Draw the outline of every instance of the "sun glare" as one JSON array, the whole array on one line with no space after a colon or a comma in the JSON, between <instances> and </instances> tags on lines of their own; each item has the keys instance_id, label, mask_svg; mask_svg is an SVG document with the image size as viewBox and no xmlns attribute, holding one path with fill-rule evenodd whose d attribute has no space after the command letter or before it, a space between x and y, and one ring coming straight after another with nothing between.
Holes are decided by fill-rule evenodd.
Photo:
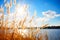
<instances>
[{"instance_id":1,"label":"sun glare","mask_svg":"<svg viewBox=\"0 0 60 40\"><path fill-rule=\"evenodd\" d=\"M9 37L11 37L11 35L10 36L7 34L7 31L9 31L9 30L13 32L11 34L12 34L12 37L13 39L16 39L15 37L17 37L17 39L19 39L20 40L21 37L21 40L23 39L23 37L26 37L27 39L31 39L34 40L35 37L34 36L36 36L36 35L34 35L34 33L37 34L38 32L36 33L36 32L34 32L34 29L38 29L37 27L38 27L38 23L40 23L40 21L41 19L37 20L37 18L35 18L37 15L36 15L37 13L35 9L34 13L33 13L34 15L33 16L32 15L28 15L32 12L29 11L29 5L28 4L23 4L22 6L21 4L16 4L16 0L14 0L15 8L14 12L11 13L10 8L14 5L12 5L12 0L11 1L10 3L6 3L6 5L5 6L7 10L6 10L7 15L4 14L4 15L0 14L0 18L3 18L3 21L0 23L2 27L2 29L4 29L4 31L6 31L5 33L6 33L6 35L8 35ZM40 24L39 24L39 27L40 27ZM3 26L3 25L5 25ZM1 10L0 10L1 11ZM4 18L3 17L4 17ZM39 21L39 22L38 21ZM40 28L39 28L40 29ZM38 30L37 30L38 31ZM5 34L4 35L5 35ZM12 39L11 40L12 40Z\"/></svg>"}]
</instances>

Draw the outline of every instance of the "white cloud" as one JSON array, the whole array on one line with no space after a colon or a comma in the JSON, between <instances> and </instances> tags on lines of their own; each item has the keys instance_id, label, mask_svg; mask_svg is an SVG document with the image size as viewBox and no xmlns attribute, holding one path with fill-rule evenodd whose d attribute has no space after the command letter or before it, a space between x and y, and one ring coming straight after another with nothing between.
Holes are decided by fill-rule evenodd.
<instances>
[{"instance_id":1,"label":"white cloud","mask_svg":"<svg viewBox=\"0 0 60 40\"><path fill-rule=\"evenodd\" d=\"M57 14L57 12L50 10L43 12L42 13L44 17L42 18L47 21L44 22L49 21L57 17L60 17L60 14ZM49 24L52 25L59 25L57 24Z\"/></svg>"},{"instance_id":2,"label":"white cloud","mask_svg":"<svg viewBox=\"0 0 60 40\"><path fill-rule=\"evenodd\" d=\"M43 16L49 18L54 18L60 16L60 14L57 14L55 11L49 10L45 12L42 12Z\"/></svg>"}]
</instances>

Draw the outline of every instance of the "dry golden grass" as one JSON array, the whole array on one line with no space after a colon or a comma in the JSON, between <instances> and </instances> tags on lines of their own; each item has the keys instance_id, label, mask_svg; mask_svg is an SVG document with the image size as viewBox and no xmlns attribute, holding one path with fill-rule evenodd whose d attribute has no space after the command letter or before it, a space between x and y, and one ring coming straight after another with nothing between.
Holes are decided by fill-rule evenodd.
<instances>
[{"instance_id":1,"label":"dry golden grass","mask_svg":"<svg viewBox=\"0 0 60 40\"><path fill-rule=\"evenodd\" d=\"M36 40L36 37L34 37L35 35L31 34L31 37L30 36L23 37L23 35L17 32L17 30L12 32L12 33L8 31L9 29L7 28L7 30L5 30L5 28L3 27L0 28L0 40ZM38 40L43 40L43 39L48 40L48 37L46 33L44 34L39 36L39 37L37 38ZM6 31L6 32L5 32Z\"/></svg>"},{"instance_id":2,"label":"dry golden grass","mask_svg":"<svg viewBox=\"0 0 60 40\"><path fill-rule=\"evenodd\" d=\"M36 34L41 31L39 31L40 29L38 31L38 28L36 32L31 32L34 28L32 28L31 27L34 27L32 26L31 25L32 21L36 15L36 12L34 12L34 14L30 20L29 19L30 26L31 29L30 29L30 33L28 34L27 32L28 36L24 37L21 33L18 32L19 29L18 28L18 26L22 26L21 27L24 31L26 26L23 24L25 23L28 16L28 12L27 14L24 18L24 19L19 21L18 25L15 24L15 20L13 20L9 28L8 29L8 24L9 22L8 21L9 17L8 17L10 13L10 9L12 5L12 0L10 2L10 4L6 4L5 7L6 5L7 10L6 10L8 15L7 15L6 19L7 18L5 22L5 24L3 20L2 21L0 19L0 40L36 40L36 35ZM45 38L45 40L48 40L48 37L46 33L44 38L42 37L45 35L40 35L37 39L39 40L43 40ZM3 19L4 19L4 11L3 10L2 11L0 7L0 12L2 12L3 14L1 17ZM24 12L27 8L27 7L25 4L24 8ZM16 0L14 0L14 4L16 5ZM48 25L49 24L42 26L44 27ZM16 26L17 28L13 28ZM5 26L2 25L6 24L5 25ZM14 16L14 18L15 18L15 17ZM10 30L10 31L9 32L9 30ZM14 32L11 32L12 31Z\"/></svg>"}]
</instances>

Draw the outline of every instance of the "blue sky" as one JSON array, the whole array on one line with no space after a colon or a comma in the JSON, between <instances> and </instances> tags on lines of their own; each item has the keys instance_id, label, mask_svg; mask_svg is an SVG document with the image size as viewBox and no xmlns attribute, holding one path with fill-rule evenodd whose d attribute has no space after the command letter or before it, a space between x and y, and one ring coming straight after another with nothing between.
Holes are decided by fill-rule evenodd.
<instances>
[{"instance_id":1,"label":"blue sky","mask_svg":"<svg viewBox=\"0 0 60 40\"><path fill-rule=\"evenodd\" d=\"M30 5L31 9L30 10L33 15L34 10L38 11L37 12L37 16L39 17L43 17L42 12L44 12L50 10L55 11L57 13L55 14L60 14L60 0L17 0L17 3L28 4ZM53 25L54 24L60 24L60 16L55 18L54 18L49 21L49 23ZM0 6L4 4L4 0L0 0ZM4 11L6 15L6 8L4 6ZM11 9L13 8L14 9L14 5ZM12 10L13 13L15 11L13 10ZM9 2L9 1L10 0L6 1Z\"/></svg>"}]
</instances>

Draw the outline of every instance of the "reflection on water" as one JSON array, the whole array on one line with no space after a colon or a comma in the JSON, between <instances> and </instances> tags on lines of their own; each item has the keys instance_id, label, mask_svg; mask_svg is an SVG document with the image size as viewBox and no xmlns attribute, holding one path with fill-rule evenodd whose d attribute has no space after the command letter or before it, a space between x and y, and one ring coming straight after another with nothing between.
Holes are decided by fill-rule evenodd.
<instances>
[{"instance_id":1,"label":"reflection on water","mask_svg":"<svg viewBox=\"0 0 60 40\"><path fill-rule=\"evenodd\" d=\"M49 40L60 40L60 29L41 29L36 33L37 30L33 29L35 30L26 29L22 30L23 29L19 29L18 33L19 31L20 33L23 37L29 37L30 35L30 34L34 36L35 36L36 40L40 40L41 40L42 37L42 40L46 40L48 39ZM9 32L12 33L14 31L11 30L6 31L9 33ZM0 34L3 33L1 29L0 31ZM5 31L5 30L4 29L4 31ZM40 38L40 39L39 39L39 38ZM47 38L47 39L46 39L46 38Z\"/></svg>"},{"instance_id":2,"label":"reflection on water","mask_svg":"<svg viewBox=\"0 0 60 40\"><path fill-rule=\"evenodd\" d=\"M60 40L60 29L41 29L40 32L44 34L46 32L47 32L48 38L50 40Z\"/></svg>"},{"instance_id":3,"label":"reflection on water","mask_svg":"<svg viewBox=\"0 0 60 40\"><path fill-rule=\"evenodd\" d=\"M48 31L48 34L49 40L60 40L60 29L51 29L46 31Z\"/></svg>"},{"instance_id":4,"label":"reflection on water","mask_svg":"<svg viewBox=\"0 0 60 40\"><path fill-rule=\"evenodd\" d=\"M41 35L43 35L47 33L48 39L49 40L60 40L60 29L40 29L40 33L39 31L36 36L37 37ZM20 32L23 31L23 34L24 32L27 36L27 33L30 33L29 29L24 30L26 31L21 30L20 31ZM33 30L30 32L35 31L37 30ZM35 35L34 34L34 36L35 36ZM44 39L43 38L43 40L44 40Z\"/></svg>"}]
</instances>

